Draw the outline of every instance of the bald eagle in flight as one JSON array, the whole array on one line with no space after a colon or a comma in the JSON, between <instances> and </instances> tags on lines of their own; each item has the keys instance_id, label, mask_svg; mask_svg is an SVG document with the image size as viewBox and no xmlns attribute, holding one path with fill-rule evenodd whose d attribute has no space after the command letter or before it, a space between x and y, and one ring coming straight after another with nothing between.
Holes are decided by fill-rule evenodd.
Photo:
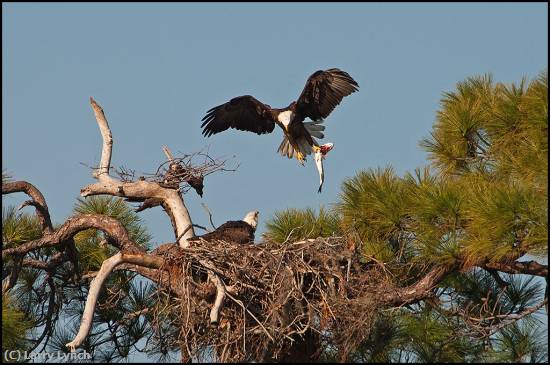
<instances>
[{"instance_id":1,"label":"bald eagle in flight","mask_svg":"<svg viewBox=\"0 0 550 365\"><path fill-rule=\"evenodd\" d=\"M320 148L317 142L313 137L323 138L323 121L345 97L358 90L358 83L347 73L335 67L324 71L318 70L310 76L298 100L294 101L286 108L276 109L259 101L252 96L246 95L233 98L228 102L217 106L210 109L202 120L203 135L207 137L231 128L262 134L273 132L276 123L283 130L284 138L278 149L280 154L289 158L296 157L299 162L303 164L305 157L313 152L318 153ZM311 118L312 122L303 122L307 118Z\"/></svg>"},{"instance_id":2,"label":"bald eagle in flight","mask_svg":"<svg viewBox=\"0 0 550 365\"><path fill-rule=\"evenodd\" d=\"M250 244L254 242L254 236L258 221L259 211L250 211L242 220L236 221L229 221L223 224L213 231L201 236L189 238L189 241L195 241L201 238L207 241L216 240L220 240L240 244Z\"/></svg>"}]
</instances>

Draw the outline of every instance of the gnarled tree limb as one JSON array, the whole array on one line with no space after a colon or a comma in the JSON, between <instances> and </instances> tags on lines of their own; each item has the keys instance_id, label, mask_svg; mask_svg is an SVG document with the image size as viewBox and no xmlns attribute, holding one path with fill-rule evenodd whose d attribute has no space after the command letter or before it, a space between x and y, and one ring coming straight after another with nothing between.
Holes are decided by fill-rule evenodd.
<instances>
[{"instance_id":1,"label":"gnarled tree limb","mask_svg":"<svg viewBox=\"0 0 550 365\"><path fill-rule=\"evenodd\" d=\"M30 204L36 208L37 215L41 224L42 231L46 234L51 233L53 229L47 204L45 199L41 192L36 187L30 183L25 181L17 181L13 182L2 183L2 194L8 194L18 192L25 192L32 200L25 202L20 208Z\"/></svg>"},{"instance_id":2,"label":"gnarled tree limb","mask_svg":"<svg viewBox=\"0 0 550 365\"><path fill-rule=\"evenodd\" d=\"M56 246L70 239L79 232L88 229L93 228L102 230L112 238L112 242L120 249L130 252L145 252L145 250L130 240L127 232L123 225L115 219L110 217L96 214L84 214L70 218L54 232L39 239L28 242L19 246L2 250L2 256L19 254L24 255L29 252L42 248Z\"/></svg>"}]
</instances>

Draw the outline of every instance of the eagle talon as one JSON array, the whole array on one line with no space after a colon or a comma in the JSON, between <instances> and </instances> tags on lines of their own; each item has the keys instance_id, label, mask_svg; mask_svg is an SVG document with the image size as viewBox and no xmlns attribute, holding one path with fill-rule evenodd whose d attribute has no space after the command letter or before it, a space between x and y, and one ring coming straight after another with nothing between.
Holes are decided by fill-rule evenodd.
<instances>
[{"instance_id":1,"label":"eagle talon","mask_svg":"<svg viewBox=\"0 0 550 365\"><path fill-rule=\"evenodd\" d=\"M301 164L304 165L305 160L306 160L304 155L299 151L298 152L296 157Z\"/></svg>"}]
</instances>

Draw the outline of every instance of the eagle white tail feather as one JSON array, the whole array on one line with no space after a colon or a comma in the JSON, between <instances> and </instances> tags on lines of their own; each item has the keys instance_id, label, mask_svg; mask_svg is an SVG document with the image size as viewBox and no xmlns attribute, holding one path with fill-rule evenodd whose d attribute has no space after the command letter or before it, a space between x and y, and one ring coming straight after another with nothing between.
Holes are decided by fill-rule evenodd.
<instances>
[{"instance_id":1,"label":"eagle white tail feather","mask_svg":"<svg viewBox=\"0 0 550 365\"><path fill-rule=\"evenodd\" d=\"M287 156L288 158L292 158L294 154L294 151L289 142L287 138L285 137L281 143L278 149L278 152L280 152L282 156Z\"/></svg>"},{"instance_id":2,"label":"eagle white tail feather","mask_svg":"<svg viewBox=\"0 0 550 365\"><path fill-rule=\"evenodd\" d=\"M323 139L325 126L321 124L325 121L322 119L316 121L304 122L304 126L308 132L311 136L319 139ZM293 158L297 156L297 152L285 136L278 149L278 151L282 156L286 156L289 158ZM303 138L296 141L297 146L302 154L305 156L309 155L313 152L311 147L305 138ZM313 141L317 144L315 140Z\"/></svg>"},{"instance_id":3,"label":"eagle white tail feather","mask_svg":"<svg viewBox=\"0 0 550 365\"><path fill-rule=\"evenodd\" d=\"M319 139L323 139L324 138L324 134L318 131L309 131L310 135Z\"/></svg>"},{"instance_id":4,"label":"eagle white tail feather","mask_svg":"<svg viewBox=\"0 0 550 365\"><path fill-rule=\"evenodd\" d=\"M326 126L317 124L309 123L310 124L304 123L304 127L309 131L322 131L326 128L324 127Z\"/></svg>"},{"instance_id":5,"label":"eagle white tail feather","mask_svg":"<svg viewBox=\"0 0 550 365\"><path fill-rule=\"evenodd\" d=\"M285 136L279 147L277 151L283 156L287 156L288 158L292 158L297 156L297 152L293 146L290 143ZM300 152L305 156L312 154L313 150L305 138L301 138L296 142ZM317 142L314 140L315 144Z\"/></svg>"},{"instance_id":6,"label":"eagle white tail feather","mask_svg":"<svg viewBox=\"0 0 550 365\"><path fill-rule=\"evenodd\" d=\"M278 153L279 151L283 156L288 154L288 143L284 143L286 142L286 139L284 139L281 143L278 149Z\"/></svg>"},{"instance_id":7,"label":"eagle white tail feather","mask_svg":"<svg viewBox=\"0 0 550 365\"><path fill-rule=\"evenodd\" d=\"M296 152L286 137L284 137L284 138L280 145L278 149L278 152L283 156L285 156L291 159L295 156Z\"/></svg>"},{"instance_id":8,"label":"eagle white tail feather","mask_svg":"<svg viewBox=\"0 0 550 365\"><path fill-rule=\"evenodd\" d=\"M320 121L306 122L305 121L304 126L309 133L313 136L320 139L324 138L324 134L320 132L325 130L325 126L319 123L323 123L324 119Z\"/></svg>"},{"instance_id":9,"label":"eagle white tail feather","mask_svg":"<svg viewBox=\"0 0 550 365\"><path fill-rule=\"evenodd\" d=\"M304 122L304 124L320 124L324 123L325 120L321 118L322 119L313 120L309 122Z\"/></svg>"},{"instance_id":10,"label":"eagle white tail feather","mask_svg":"<svg viewBox=\"0 0 550 365\"><path fill-rule=\"evenodd\" d=\"M325 128L325 126L320 124L320 123L324 122L322 121L320 122L303 122L304 126L308 132L315 131L323 131Z\"/></svg>"}]
</instances>

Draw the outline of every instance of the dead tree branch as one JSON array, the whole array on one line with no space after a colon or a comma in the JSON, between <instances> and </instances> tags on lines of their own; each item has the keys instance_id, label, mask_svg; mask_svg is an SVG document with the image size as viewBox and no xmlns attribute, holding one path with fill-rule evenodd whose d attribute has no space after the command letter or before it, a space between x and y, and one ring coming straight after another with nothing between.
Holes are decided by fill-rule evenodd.
<instances>
[{"instance_id":1,"label":"dead tree branch","mask_svg":"<svg viewBox=\"0 0 550 365\"><path fill-rule=\"evenodd\" d=\"M46 234L50 233L53 229L47 204L45 199L41 192L36 187L30 183L25 181L18 181L14 182L2 183L2 194L8 194L18 192L25 192L32 200L24 202L20 208L20 209L28 205L35 206L37 215L41 224L42 231Z\"/></svg>"},{"instance_id":2,"label":"dead tree branch","mask_svg":"<svg viewBox=\"0 0 550 365\"><path fill-rule=\"evenodd\" d=\"M164 188L155 182L142 181L130 182L124 182L114 178L109 175L113 140L109 126L103 110L99 104L91 97L90 100L103 139L101 161L98 169L94 171L93 176L99 182L87 186L81 190L81 196L85 197L94 195L105 194L133 199L144 200L152 198L161 200L175 226L175 238L182 236L178 241L180 247L185 248L189 246L187 239L193 237L195 234L192 228L182 235L185 228L192 224L191 218L179 191L168 188Z\"/></svg>"},{"instance_id":3,"label":"dead tree branch","mask_svg":"<svg viewBox=\"0 0 550 365\"><path fill-rule=\"evenodd\" d=\"M144 249L140 247L129 239L128 233L124 227L120 222L113 218L106 216L94 214L84 214L70 218L55 231L48 235L46 235L39 239L33 240L15 247L2 250L2 257L9 255L24 255L30 252L41 248L57 246L74 237L78 232L92 228L98 229L103 231L111 238L113 243L121 250L132 252L144 252Z\"/></svg>"},{"instance_id":4,"label":"dead tree branch","mask_svg":"<svg viewBox=\"0 0 550 365\"><path fill-rule=\"evenodd\" d=\"M125 254L120 252L104 261L97 275L91 282L79 331L73 340L65 345L73 352L79 347L87 336L91 327L94 312L99 294L104 282L116 266L117 266L123 263L128 263L145 267L154 268L159 269L163 264L163 260L160 258L143 254L139 255Z\"/></svg>"}]
</instances>

